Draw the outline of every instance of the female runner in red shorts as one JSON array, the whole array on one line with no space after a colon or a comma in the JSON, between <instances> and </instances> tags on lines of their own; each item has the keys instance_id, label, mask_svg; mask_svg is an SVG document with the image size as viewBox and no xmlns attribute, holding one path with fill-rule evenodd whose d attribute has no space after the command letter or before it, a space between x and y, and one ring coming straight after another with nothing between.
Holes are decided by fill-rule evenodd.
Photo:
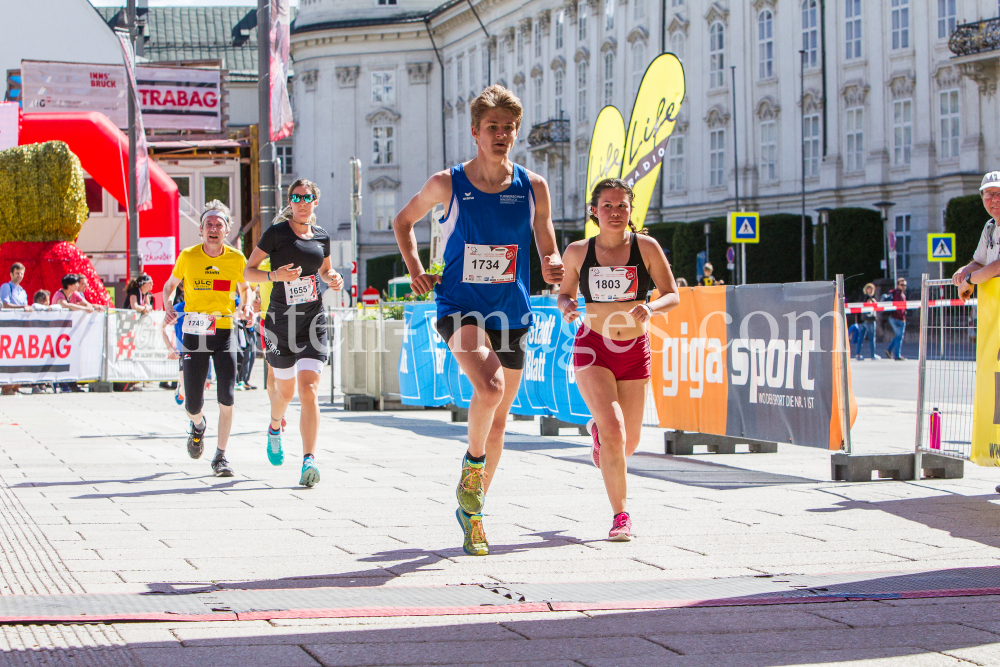
<instances>
[{"instance_id":1,"label":"female runner in red shorts","mask_svg":"<svg viewBox=\"0 0 1000 667\"><path fill-rule=\"evenodd\" d=\"M622 179L604 179L594 188L590 203L591 217L601 228L598 236L570 244L564 254L565 275L558 298L558 306L565 321L571 322L579 317L577 297L578 287L586 301L586 315L576 337L573 357L577 385L593 417L587 426L593 437L592 459L602 473L614 514L609 540L626 541L631 539L631 521L626 509L626 457L632 455L639 444L647 383L650 377L650 353L647 324L653 313L666 313L680 303L673 275L662 250L654 239L637 233L630 220L633 191ZM645 302L651 279L661 296L650 303Z\"/></svg>"}]
</instances>

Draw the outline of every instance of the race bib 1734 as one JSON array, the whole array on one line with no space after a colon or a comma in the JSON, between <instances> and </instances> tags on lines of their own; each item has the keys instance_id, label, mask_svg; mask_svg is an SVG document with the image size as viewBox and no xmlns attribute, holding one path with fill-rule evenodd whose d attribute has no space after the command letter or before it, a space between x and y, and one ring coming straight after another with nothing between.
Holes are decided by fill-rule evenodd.
<instances>
[{"instance_id":1,"label":"race bib 1734","mask_svg":"<svg viewBox=\"0 0 1000 667\"><path fill-rule=\"evenodd\" d=\"M498 245L466 244L465 248L463 268L463 282L470 283L510 283L516 281L517 251L517 245Z\"/></svg>"},{"instance_id":2,"label":"race bib 1734","mask_svg":"<svg viewBox=\"0 0 1000 667\"><path fill-rule=\"evenodd\" d=\"M589 283L592 302L620 302L637 300L637 267L633 266L601 267L595 266L590 268Z\"/></svg>"}]
</instances>

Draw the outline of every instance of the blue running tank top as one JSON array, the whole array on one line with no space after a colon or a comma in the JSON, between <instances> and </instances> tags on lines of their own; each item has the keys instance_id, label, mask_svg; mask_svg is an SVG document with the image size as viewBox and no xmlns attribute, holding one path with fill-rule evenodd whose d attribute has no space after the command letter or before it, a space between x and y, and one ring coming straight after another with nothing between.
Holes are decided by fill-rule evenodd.
<instances>
[{"instance_id":1,"label":"blue running tank top","mask_svg":"<svg viewBox=\"0 0 1000 667\"><path fill-rule=\"evenodd\" d=\"M499 193L484 193L473 186L465 173L463 163L451 167L452 196L447 213L440 223L445 265L441 283L435 287L438 319L458 312L463 315L481 313L488 329L516 329L528 327L532 324L529 296L530 276L530 252L535 204L533 191L527 172L522 166L514 164L511 186ZM516 256L510 261L511 246L516 246Z\"/></svg>"}]
</instances>

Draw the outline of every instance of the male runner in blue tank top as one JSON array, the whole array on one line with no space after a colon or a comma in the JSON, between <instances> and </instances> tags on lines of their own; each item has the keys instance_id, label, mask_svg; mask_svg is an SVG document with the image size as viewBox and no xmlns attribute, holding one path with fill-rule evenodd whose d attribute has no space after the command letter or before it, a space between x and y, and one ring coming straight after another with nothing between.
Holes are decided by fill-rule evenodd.
<instances>
[{"instance_id":1,"label":"male runner in blue tank top","mask_svg":"<svg viewBox=\"0 0 1000 667\"><path fill-rule=\"evenodd\" d=\"M524 337L533 322L529 303L531 235L533 231L545 282L560 284L564 271L551 219L549 191L545 179L511 162L508 155L515 142L522 118L522 105L516 96L500 85L490 86L470 103L471 129L479 148L473 160L434 174L394 219L395 236L412 278L412 292L422 294L436 287L437 327L474 389L468 412L468 446L457 491L459 506L456 515L464 531L464 551L470 555L488 555L489 548L482 526L482 510L486 493L502 452L506 419L520 384L524 360ZM445 265L443 276L427 275L418 256L413 226L440 202L448 208L441 222Z\"/></svg>"}]
</instances>

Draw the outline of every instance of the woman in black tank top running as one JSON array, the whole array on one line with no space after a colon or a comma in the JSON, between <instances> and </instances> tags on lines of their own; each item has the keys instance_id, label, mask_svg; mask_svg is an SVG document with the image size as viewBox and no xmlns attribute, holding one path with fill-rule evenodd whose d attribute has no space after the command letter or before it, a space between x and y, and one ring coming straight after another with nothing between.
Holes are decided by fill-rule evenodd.
<instances>
[{"instance_id":1,"label":"woman in black tank top running","mask_svg":"<svg viewBox=\"0 0 1000 667\"><path fill-rule=\"evenodd\" d=\"M567 323L579 318L577 291L582 292L586 303L583 323L576 336L573 359L577 385L593 417L587 425L593 439L592 460L602 473L614 516L609 540L626 541L631 539L631 520L626 510L626 457L633 454L639 443L648 381L650 376L650 356L647 323L654 313L664 314L680 303L673 276L663 251L654 239L636 232L630 219L633 191L621 179L605 179L596 185L591 200L591 217L600 227L599 235L571 244L564 254L565 274L557 304ZM650 282L655 283L660 295L653 301L645 303Z\"/></svg>"}]
</instances>

